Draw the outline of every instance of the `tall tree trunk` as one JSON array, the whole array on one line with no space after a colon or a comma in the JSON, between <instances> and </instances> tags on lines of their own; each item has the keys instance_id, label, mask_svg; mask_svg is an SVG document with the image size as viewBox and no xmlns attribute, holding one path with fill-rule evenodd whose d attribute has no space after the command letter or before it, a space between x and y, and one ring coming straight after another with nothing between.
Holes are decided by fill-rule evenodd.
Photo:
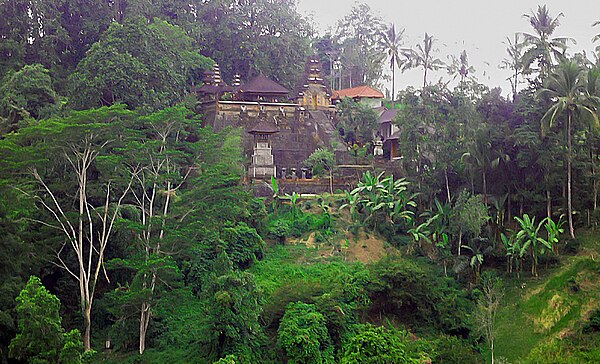
<instances>
[{"instance_id":1,"label":"tall tree trunk","mask_svg":"<svg viewBox=\"0 0 600 364\"><path fill-rule=\"evenodd\" d=\"M84 335L84 348L86 352L90 350L91 350L91 304L87 304L87 305L83 311L84 315L84 324L85 328Z\"/></svg>"},{"instance_id":2,"label":"tall tree trunk","mask_svg":"<svg viewBox=\"0 0 600 364\"><path fill-rule=\"evenodd\" d=\"M507 218L508 224L510 224L512 220L512 216L511 209L512 211L511 194L511 188L509 184L509 189L507 199Z\"/></svg>"},{"instance_id":3,"label":"tall tree trunk","mask_svg":"<svg viewBox=\"0 0 600 364\"><path fill-rule=\"evenodd\" d=\"M428 67L424 66L424 73L423 84L423 88L427 87L426 86L427 72L427 68Z\"/></svg>"},{"instance_id":4,"label":"tall tree trunk","mask_svg":"<svg viewBox=\"0 0 600 364\"><path fill-rule=\"evenodd\" d=\"M594 212L597 208L598 187L598 183L596 174L595 163L594 164L595 158L593 150L590 151L591 167L592 180L593 188L593 206Z\"/></svg>"},{"instance_id":5,"label":"tall tree trunk","mask_svg":"<svg viewBox=\"0 0 600 364\"><path fill-rule=\"evenodd\" d=\"M485 169L482 174L483 190L484 198L484 202L487 206L488 199L487 192L487 182Z\"/></svg>"},{"instance_id":6,"label":"tall tree trunk","mask_svg":"<svg viewBox=\"0 0 600 364\"><path fill-rule=\"evenodd\" d=\"M494 352L494 341L492 338L491 343L491 364L494 364L495 363Z\"/></svg>"},{"instance_id":7,"label":"tall tree trunk","mask_svg":"<svg viewBox=\"0 0 600 364\"><path fill-rule=\"evenodd\" d=\"M551 193L549 187L547 187L546 191L547 207L546 205L547 211L547 215L548 219L551 219Z\"/></svg>"},{"instance_id":8,"label":"tall tree trunk","mask_svg":"<svg viewBox=\"0 0 600 364\"><path fill-rule=\"evenodd\" d=\"M81 162L82 169L77 171L78 175L79 191L78 190L79 200L78 238L78 260L80 273L79 276L79 281L81 297L81 303L82 313L84 317L84 349L86 352L91 350L91 305L89 285L89 271L91 263L91 255L93 251L92 246L89 247L89 251L90 257L88 265L88 272L84 266L84 252L83 248L84 242L84 218L87 201L86 196L87 170L85 167L86 160ZM90 233L94 230L91 228Z\"/></svg>"},{"instance_id":9,"label":"tall tree trunk","mask_svg":"<svg viewBox=\"0 0 600 364\"><path fill-rule=\"evenodd\" d=\"M470 171L472 172L469 172L471 185L471 194L475 195L474 188L474 173L475 175L474 171Z\"/></svg>"},{"instance_id":10,"label":"tall tree trunk","mask_svg":"<svg viewBox=\"0 0 600 364\"><path fill-rule=\"evenodd\" d=\"M573 225L572 208L572 138L571 134L572 124L572 113L570 110L568 113L567 140L568 147L567 154L568 152L567 161L567 172L568 176L567 183L567 196L569 228L569 232L572 239L575 239L574 229Z\"/></svg>"},{"instance_id":11,"label":"tall tree trunk","mask_svg":"<svg viewBox=\"0 0 600 364\"><path fill-rule=\"evenodd\" d=\"M140 325L139 330L140 334L139 341L139 355L143 354L145 350L145 340L148 327L151 315L150 306L145 302L141 306Z\"/></svg>"},{"instance_id":12,"label":"tall tree trunk","mask_svg":"<svg viewBox=\"0 0 600 364\"><path fill-rule=\"evenodd\" d=\"M392 59L392 85L391 89L392 95L391 93L392 109L396 108L395 107L395 59Z\"/></svg>"},{"instance_id":13,"label":"tall tree trunk","mask_svg":"<svg viewBox=\"0 0 600 364\"><path fill-rule=\"evenodd\" d=\"M450 203L451 201L451 196L449 187L449 183L447 169L448 168L444 169L445 183L446 188L447 192L447 202Z\"/></svg>"}]
</instances>

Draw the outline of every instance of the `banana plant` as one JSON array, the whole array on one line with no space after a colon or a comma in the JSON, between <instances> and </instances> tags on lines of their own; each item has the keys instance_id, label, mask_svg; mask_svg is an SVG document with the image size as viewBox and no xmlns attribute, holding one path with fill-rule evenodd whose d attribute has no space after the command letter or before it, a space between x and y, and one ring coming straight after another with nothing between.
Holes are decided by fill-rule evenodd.
<instances>
[{"instance_id":1,"label":"banana plant","mask_svg":"<svg viewBox=\"0 0 600 364\"><path fill-rule=\"evenodd\" d=\"M547 251L553 251L553 245L558 242L559 229L557 227L561 224L550 223L547 221L553 221L547 217L545 218L536 225L535 217L531 217L527 214L524 214L522 218L515 216L515 220L519 223L521 229L517 232L515 240L520 244L520 256L523 257L528 251L532 259L532 275L538 276L537 269L539 258L542 255ZM549 233L549 239L545 239L540 235L540 231L544 226Z\"/></svg>"},{"instance_id":2,"label":"banana plant","mask_svg":"<svg viewBox=\"0 0 600 364\"><path fill-rule=\"evenodd\" d=\"M341 208L349 207L353 217L358 217L357 212L364 213L365 217L363 223L370 223L375 229L380 221L393 225L403 222L410 224L414 221L415 196L409 193L410 182L403 178L395 180L393 175L385 177L383 172L377 175L367 171L364 175L363 180L359 182L357 187L351 192L346 194L347 203L343 204Z\"/></svg>"},{"instance_id":3,"label":"banana plant","mask_svg":"<svg viewBox=\"0 0 600 364\"><path fill-rule=\"evenodd\" d=\"M475 274L476 280L478 282L481 275L481 268L484 262L485 256L490 254L494 249L493 245L489 245L489 239L480 237L471 240L469 245L463 245L462 248L469 250L472 254L471 258L469 263Z\"/></svg>"},{"instance_id":4,"label":"banana plant","mask_svg":"<svg viewBox=\"0 0 600 364\"><path fill-rule=\"evenodd\" d=\"M330 206L324 199L320 198L318 201L319 206L323 214L325 223L324 226L325 229L329 229L331 226L331 219Z\"/></svg>"},{"instance_id":5,"label":"banana plant","mask_svg":"<svg viewBox=\"0 0 600 364\"><path fill-rule=\"evenodd\" d=\"M521 260L520 251L521 251L519 243L515 238L516 236L513 232L509 230L510 236L503 233L500 235L502 243L506 251L507 263L507 273L512 273L514 268L516 268L518 277L520 276L521 266Z\"/></svg>"},{"instance_id":6,"label":"banana plant","mask_svg":"<svg viewBox=\"0 0 600 364\"><path fill-rule=\"evenodd\" d=\"M279 186L277 180L274 176L271 176L271 186L270 186L273 193L271 202L274 215L275 215L276 217L278 208L279 200L279 191L280 193Z\"/></svg>"},{"instance_id":7,"label":"banana plant","mask_svg":"<svg viewBox=\"0 0 600 364\"><path fill-rule=\"evenodd\" d=\"M362 201L360 195L358 194L354 194L347 191L344 191L345 195L345 198L346 202L340 206L340 210L347 208L349 209L352 221L357 221L358 219L358 213L361 201Z\"/></svg>"},{"instance_id":8,"label":"banana plant","mask_svg":"<svg viewBox=\"0 0 600 364\"><path fill-rule=\"evenodd\" d=\"M284 199L291 201L292 215L294 219L297 217L297 207L300 196L298 193L294 192L291 194L286 193L284 196Z\"/></svg>"}]
</instances>

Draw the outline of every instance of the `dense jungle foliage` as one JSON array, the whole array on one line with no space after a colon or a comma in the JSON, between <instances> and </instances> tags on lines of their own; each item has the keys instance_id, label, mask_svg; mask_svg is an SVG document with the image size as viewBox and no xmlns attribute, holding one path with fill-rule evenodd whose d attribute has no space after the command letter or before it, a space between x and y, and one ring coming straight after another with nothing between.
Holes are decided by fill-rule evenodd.
<instances>
[{"instance_id":1,"label":"dense jungle foliage","mask_svg":"<svg viewBox=\"0 0 600 364\"><path fill-rule=\"evenodd\" d=\"M403 49L402 31L386 24L361 3L342 19L334 33L318 37L310 21L297 13L295 0L151 1L0 0L0 363L485 363L591 363L600 361L600 224L599 48L590 52L596 60L568 52L571 39L555 37L560 18L543 5L525 15L532 33L511 35L503 66L513 71L511 97L478 82L465 52L445 65L436 53L435 38L426 33L422 44ZM373 161L371 139L377 127L374 111L348 99L341 102L338 125L356 163L372 166L349 189L333 191L333 180L339 176L334 153L324 145L304 162L316 175L329 180L330 191L319 196L303 196L279 187L276 180L268 181L274 196L258 199L244 180L243 132L232 127L216 132L198 115L193 90L201 84L203 73L219 63L226 81L238 72L244 80L261 73L292 89L311 54L317 54L334 89L365 83L375 87L394 78L396 69L422 68L424 86L393 92L388 107L397 109L398 158L382 165ZM447 68L448 80L430 84L427 72Z\"/></svg>"}]
</instances>

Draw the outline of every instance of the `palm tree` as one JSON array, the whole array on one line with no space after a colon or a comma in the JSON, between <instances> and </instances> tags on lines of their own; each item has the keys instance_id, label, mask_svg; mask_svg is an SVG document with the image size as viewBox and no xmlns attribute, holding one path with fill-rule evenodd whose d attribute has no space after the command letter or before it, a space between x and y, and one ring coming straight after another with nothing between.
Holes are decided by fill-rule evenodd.
<instances>
[{"instance_id":1,"label":"palm tree","mask_svg":"<svg viewBox=\"0 0 600 364\"><path fill-rule=\"evenodd\" d=\"M401 29L397 34L394 23L389 25L391 26L381 33L382 45L387 52L389 58L390 64L390 68L392 72L391 99L392 97L392 107L394 107L395 97L396 99L395 90L395 66L402 67L403 61L401 58L401 56L405 51L400 48L402 41L403 35L405 30Z\"/></svg>"},{"instance_id":2,"label":"palm tree","mask_svg":"<svg viewBox=\"0 0 600 364\"><path fill-rule=\"evenodd\" d=\"M492 141L491 134L489 129L480 129L474 136L474 141L469 146L469 151L464 153L461 157L461 161L469 165L474 170L480 170L482 177L482 190L484 203L488 203L487 182L487 171L493 169L499 166L501 162L506 163L510 161L510 157L499 148L493 146Z\"/></svg>"},{"instance_id":3,"label":"palm tree","mask_svg":"<svg viewBox=\"0 0 600 364\"><path fill-rule=\"evenodd\" d=\"M561 64L557 70L549 76L544 88L540 90L540 95L548 97L553 103L541 119L543 136L554 125L560 115L566 113L567 119L566 127L567 143L567 199L569 230L571 237L575 239L572 216L572 136L573 122L574 118L583 119L584 114L588 116L587 120L591 121L593 126L597 127L600 124L598 115L595 111L594 104L598 105L599 98L588 93L586 87L586 71L573 61L569 61Z\"/></svg>"},{"instance_id":4,"label":"palm tree","mask_svg":"<svg viewBox=\"0 0 600 364\"><path fill-rule=\"evenodd\" d=\"M595 47L596 52L597 62L600 61L600 45L599 45ZM600 33L598 34L597 34L592 38L592 42L594 43L600 40ZM592 26L593 27L600 25L600 21L597 21L593 23Z\"/></svg>"},{"instance_id":5,"label":"palm tree","mask_svg":"<svg viewBox=\"0 0 600 364\"><path fill-rule=\"evenodd\" d=\"M559 62L563 61L565 52L567 48L567 42L575 42L572 38L562 37L553 38L551 37L555 30L560 25L559 18L565 15L561 12L554 19L545 4L542 6L538 6L537 11L530 14L524 14L523 16L528 19L535 33L536 34L523 33L524 43L527 48L523 56L523 69L525 73L529 73L533 72L532 65L537 61L539 68L540 77L543 79L548 75L550 70L554 63L553 59Z\"/></svg>"},{"instance_id":6,"label":"palm tree","mask_svg":"<svg viewBox=\"0 0 600 364\"><path fill-rule=\"evenodd\" d=\"M440 59L434 58L433 53L438 50L433 49L434 37L425 33L423 44L417 44L416 49L407 51L408 61L403 65L403 70L422 67L424 71L423 84L423 88L425 88L427 84L427 74L429 70L434 71L441 68L445 65Z\"/></svg>"},{"instance_id":7,"label":"palm tree","mask_svg":"<svg viewBox=\"0 0 600 364\"><path fill-rule=\"evenodd\" d=\"M469 65L468 58L466 50L463 50L460 54L458 58L454 56L450 57L452 63L446 67L449 75L453 76L453 81L456 77L460 77L460 85L463 85L469 74L476 72L473 66Z\"/></svg>"},{"instance_id":8,"label":"palm tree","mask_svg":"<svg viewBox=\"0 0 600 364\"><path fill-rule=\"evenodd\" d=\"M518 92L519 78L523 71L522 63L523 59L523 48L525 44L520 40L520 33L515 33L513 41L507 37L507 46L506 50L508 54L508 57L503 59L499 67L502 69L507 69L513 72L511 76L506 79L511 83L511 87L513 96L513 101L516 101L517 93Z\"/></svg>"}]
</instances>

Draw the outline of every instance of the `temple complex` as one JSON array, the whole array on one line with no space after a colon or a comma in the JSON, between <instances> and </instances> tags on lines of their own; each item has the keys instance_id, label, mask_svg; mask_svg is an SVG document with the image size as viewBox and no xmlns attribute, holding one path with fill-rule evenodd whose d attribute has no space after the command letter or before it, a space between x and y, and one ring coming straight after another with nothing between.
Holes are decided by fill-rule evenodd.
<instances>
[{"instance_id":1,"label":"temple complex","mask_svg":"<svg viewBox=\"0 0 600 364\"><path fill-rule=\"evenodd\" d=\"M336 109L331 102L331 93L323 79L318 59L314 56L306 62L306 71L301 83L293 95L284 87L260 74L246 83L241 83L236 75L231 87L221 79L218 65L205 75L204 85L197 90L198 110L207 124L213 126L217 131L229 126L244 128L243 147L248 161L246 173L248 177L254 179L268 179L272 176L279 178L304 178L310 173L305 169L304 162L316 148L325 147L333 149L339 164L347 153L345 145L333 123Z\"/></svg>"},{"instance_id":2,"label":"temple complex","mask_svg":"<svg viewBox=\"0 0 600 364\"><path fill-rule=\"evenodd\" d=\"M393 122L398 110L389 110L382 106L383 94L367 85L336 91L330 90L322 75L320 62L317 57L311 57L306 62L304 75L293 92L261 74L242 84L239 75L234 76L231 87L222 80L218 64L205 74L203 86L196 91L198 102L198 112L203 115L203 120L218 132L229 126L243 129L243 148L246 158L246 177L251 180L269 180L273 176L279 179L301 183L312 177L311 172L303 163L317 148L328 148L334 151L337 165L342 168L364 168L369 166L355 166L355 159L350 158L347 146L336 127L336 103L346 97L374 109L379 117L379 128L373 136L373 152L376 161L389 161L397 158L398 131ZM319 192L315 186L306 185L304 192ZM356 171L350 171L351 175L357 176ZM319 182L311 180L313 185ZM349 175L342 170L341 174ZM293 189L299 189L298 184Z\"/></svg>"}]
</instances>

